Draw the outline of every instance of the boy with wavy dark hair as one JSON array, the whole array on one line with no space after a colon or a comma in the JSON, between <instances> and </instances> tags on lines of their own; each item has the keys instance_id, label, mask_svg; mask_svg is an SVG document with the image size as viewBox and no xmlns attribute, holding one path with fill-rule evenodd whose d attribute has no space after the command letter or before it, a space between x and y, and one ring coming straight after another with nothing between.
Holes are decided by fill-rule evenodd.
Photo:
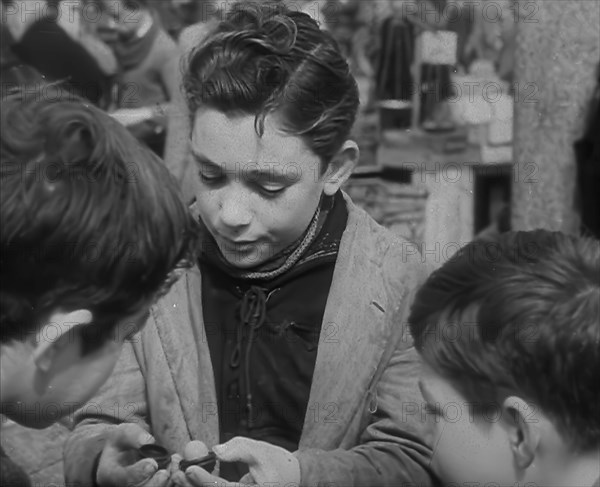
<instances>
[{"instance_id":1,"label":"boy with wavy dark hair","mask_svg":"<svg viewBox=\"0 0 600 487\"><path fill-rule=\"evenodd\" d=\"M102 393L93 400L104 410L116 401L134 404L133 414L76 415L76 428L68 442L65 469L68 481L107 486L128 484L162 486L169 482L195 486L241 480L262 485L372 485L429 484L429 448L423 441L425 423L402 414L402 404L422 401L417 386L418 362L404 323L410 300L426 271L419 258L404 252L406 242L375 222L340 190L358 159L357 145L348 138L359 103L356 83L335 41L309 16L277 4L246 3L233 8L188 57L184 82L191 123L191 147L196 169L196 210L204 232L197 273L189 273L159 304L162 311L153 318ZM181 472L174 457L170 473L127 458L124 445L102 437L120 427L135 436L148 431L172 453L182 453L189 459L213 448L220 462L213 474L194 465Z\"/></svg>"},{"instance_id":2,"label":"boy with wavy dark hair","mask_svg":"<svg viewBox=\"0 0 600 487\"><path fill-rule=\"evenodd\" d=\"M125 340L137 332L145 321L150 305L166 292L182 270L191 263L197 236L197 224L180 198L178 189L159 159L138 144L126 130L107 115L79 99L65 100L23 99L16 96L1 102L0 174L1 275L0 290L0 350L2 414L25 426L43 428L72 412L90 398L111 373ZM27 485L24 475L2 454L2 485Z\"/></svg>"},{"instance_id":3,"label":"boy with wavy dark hair","mask_svg":"<svg viewBox=\"0 0 600 487\"><path fill-rule=\"evenodd\" d=\"M409 320L416 346L425 364L420 384L426 403L420 414L428 416L435 429L433 437L433 466L446 485L501 485L598 486L600 474L600 389L598 385L600 374L600 241L540 230L529 232L510 232L491 240L471 243L431 276L416 296Z\"/></svg>"}]
</instances>

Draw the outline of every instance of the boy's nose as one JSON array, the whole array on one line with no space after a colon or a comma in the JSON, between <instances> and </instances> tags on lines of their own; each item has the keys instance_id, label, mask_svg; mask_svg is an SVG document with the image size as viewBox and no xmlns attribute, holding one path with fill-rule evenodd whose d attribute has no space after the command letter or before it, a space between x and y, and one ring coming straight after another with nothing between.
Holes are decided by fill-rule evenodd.
<instances>
[{"instance_id":1,"label":"boy's nose","mask_svg":"<svg viewBox=\"0 0 600 487\"><path fill-rule=\"evenodd\" d=\"M222 200L220 210L220 218L223 224L232 229L237 230L249 225L252 219L252 215L250 209L249 202L243 195L241 191L232 191L229 195Z\"/></svg>"}]
</instances>

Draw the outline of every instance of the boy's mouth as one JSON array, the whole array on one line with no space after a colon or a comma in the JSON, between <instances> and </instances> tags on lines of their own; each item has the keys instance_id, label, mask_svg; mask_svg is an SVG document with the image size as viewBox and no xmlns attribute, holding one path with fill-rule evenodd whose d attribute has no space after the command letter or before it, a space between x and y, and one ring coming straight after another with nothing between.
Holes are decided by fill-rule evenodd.
<instances>
[{"instance_id":1,"label":"boy's mouth","mask_svg":"<svg viewBox=\"0 0 600 487\"><path fill-rule=\"evenodd\" d=\"M218 239L221 243L223 247L227 248L229 250L241 252L254 248L258 242L257 240L233 240L218 234Z\"/></svg>"}]
</instances>

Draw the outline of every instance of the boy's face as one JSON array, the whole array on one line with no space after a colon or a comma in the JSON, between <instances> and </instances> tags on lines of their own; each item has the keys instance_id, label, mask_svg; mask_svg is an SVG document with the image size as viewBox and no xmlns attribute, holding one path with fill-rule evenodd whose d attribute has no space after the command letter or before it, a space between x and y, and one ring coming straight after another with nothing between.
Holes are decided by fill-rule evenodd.
<instances>
[{"instance_id":1,"label":"boy's face","mask_svg":"<svg viewBox=\"0 0 600 487\"><path fill-rule=\"evenodd\" d=\"M8 404L3 401L3 412L12 419L25 426L36 428L43 428L72 413L91 398L108 378L112 372L122 349L123 342L142 327L149 313L145 309L135 315L120 322L106 341L89 353L82 354L82 345L81 334L76 327L61 338L60 342L56 339L60 326L58 322L45 327L37 340L48 340L57 342L55 348L49 355L51 361L47 371L40 368L40 364L34 362L34 353L16 348L3 365L10 361L15 379L9 387L13 402ZM3 355L11 354L11 350L3 350Z\"/></svg>"},{"instance_id":2,"label":"boy's face","mask_svg":"<svg viewBox=\"0 0 600 487\"><path fill-rule=\"evenodd\" d=\"M430 444L433 450L432 467L445 485L481 485L493 483L497 485L513 485L520 478L515 468L505 424L501 418L499 409L485 413L473 411L473 406L445 379L437 374L428 366L424 365L419 385L426 404L421 417L426 417L433 430L433 437Z\"/></svg>"},{"instance_id":3,"label":"boy's face","mask_svg":"<svg viewBox=\"0 0 600 487\"><path fill-rule=\"evenodd\" d=\"M196 195L201 218L227 260L236 267L247 268L263 263L297 240L307 228L319 204L322 193L333 194L336 188L326 182L327 175L322 175L320 158L311 151L300 137L288 135L280 131L269 115L265 121L265 130L262 138L256 134L253 114L230 118L215 109L199 109L195 117L192 138L192 151L197 164Z\"/></svg>"},{"instance_id":4,"label":"boy's face","mask_svg":"<svg viewBox=\"0 0 600 487\"><path fill-rule=\"evenodd\" d=\"M140 7L134 7L133 9L129 9L123 0L102 0L101 4L104 11L104 26L106 29L111 28L115 32L125 37L129 36L136 32L140 26L141 22L140 15Z\"/></svg>"}]
</instances>

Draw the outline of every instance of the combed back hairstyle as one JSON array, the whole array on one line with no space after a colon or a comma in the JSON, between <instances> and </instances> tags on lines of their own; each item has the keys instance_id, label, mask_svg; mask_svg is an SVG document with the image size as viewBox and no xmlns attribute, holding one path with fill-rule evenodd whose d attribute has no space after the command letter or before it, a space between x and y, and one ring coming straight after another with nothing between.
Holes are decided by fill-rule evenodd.
<instances>
[{"instance_id":1,"label":"combed back hairstyle","mask_svg":"<svg viewBox=\"0 0 600 487\"><path fill-rule=\"evenodd\" d=\"M549 416L563 436L578 450L583 451L600 446L600 389L597 384L600 373L600 242L592 239L538 230L530 232L508 232L494 240L473 242L463 248L429 278L416 295L409 319L410 328L417 348L426 364L453 384L471 404L498 405L509 395L516 395L534 403Z\"/></svg>"},{"instance_id":2,"label":"combed back hairstyle","mask_svg":"<svg viewBox=\"0 0 600 487\"><path fill-rule=\"evenodd\" d=\"M63 101L8 99L1 102L0 184L1 223L0 342L23 339L55 310L89 309L94 315L93 326L109 335L117 321L140 311L167 288L178 268L187 266L193 255L197 235L196 224L181 199L177 185L159 159L135 140L124 127L99 110L80 100Z\"/></svg>"},{"instance_id":3,"label":"combed back hairstyle","mask_svg":"<svg viewBox=\"0 0 600 487\"><path fill-rule=\"evenodd\" d=\"M265 117L270 114L276 115L281 128L293 135L302 136L314 153L321 158L323 171L349 136L359 104L357 85L336 42L329 33L322 31L314 20L306 14L291 10L282 4L270 3L250 3L236 5L205 41L194 49L187 60L187 69L184 75L184 88L191 116L201 107L210 107L231 116L244 115L255 115L257 135L263 135Z\"/></svg>"}]
</instances>

